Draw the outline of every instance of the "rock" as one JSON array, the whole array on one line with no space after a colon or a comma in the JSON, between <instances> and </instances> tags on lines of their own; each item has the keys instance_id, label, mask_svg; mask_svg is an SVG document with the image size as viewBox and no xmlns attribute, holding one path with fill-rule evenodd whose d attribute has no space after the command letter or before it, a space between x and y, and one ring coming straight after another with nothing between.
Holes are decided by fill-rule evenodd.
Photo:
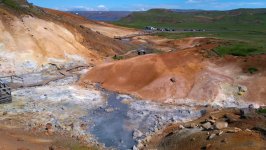
<instances>
[{"instance_id":1,"label":"rock","mask_svg":"<svg viewBox=\"0 0 266 150\"><path fill-rule=\"evenodd\" d=\"M189 128L195 128L197 125L195 123L191 123L189 126Z\"/></svg>"},{"instance_id":2,"label":"rock","mask_svg":"<svg viewBox=\"0 0 266 150\"><path fill-rule=\"evenodd\" d=\"M221 136L224 132L224 131L221 131L216 135Z\"/></svg>"},{"instance_id":3,"label":"rock","mask_svg":"<svg viewBox=\"0 0 266 150\"><path fill-rule=\"evenodd\" d=\"M216 135L217 134L212 134L208 137L208 141L209 140L213 139Z\"/></svg>"},{"instance_id":4,"label":"rock","mask_svg":"<svg viewBox=\"0 0 266 150\"><path fill-rule=\"evenodd\" d=\"M241 96L246 92L247 92L248 88L247 90L247 87L243 86L238 86L238 95Z\"/></svg>"},{"instance_id":5,"label":"rock","mask_svg":"<svg viewBox=\"0 0 266 150\"><path fill-rule=\"evenodd\" d=\"M3 116L7 115L8 114L5 110L5 112L3 112Z\"/></svg>"},{"instance_id":6,"label":"rock","mask_svg":"<svg viewBox=\"0 0 266 150\"><path fill-rule=\"evenodd\" d=\"M52 124L51 123L47 123L46 126L45 130L46 130L45 134L48 135L53 135L53 131L54 132L52 128Z\"/></svg>"},{"instance_id":7,"label":"rock","mask_svg":"<svg viewBox=\"0 0 266 150\"><path fill-rule=\"evenodd\" d=\"M179 129L183 129L186 128L182 125L179 125L178 127Z\"/></svg>"},{"instance_id":8,"label":"rock","mask_svg":"<svg viewBox=\"0 0 266 150\"><path fill-rule=\"evenodd\" d=\"M134 144L133 149L134 150L139 150Z\"/></svg>"},{"instance_id":9,"label":"rock","mask_svg":"<svg viewBox=\"0 0 266 150\"><path fill-rule=\"evenodd\" d=\"M226 118L227 122L231 123L236 122L239 118L239 116L237 115L230 114L226 114L224 117Z\"/></svg>"},{"instance_id":10,"label":"rock","mask_svg":"<svg viewBox=\"0 0 266 150\"><path fill-rule=\"evenodd\" d=\"M244 130L246 131L249 132L253 132L249 129Z\"/></svg>"},{"instance_id":11,"label":"rock","mask_svg":"<svg viewBox=\"0 0 266 150\"><path fill-rule=\"evenodd\" d=\"M255 106L252 104L250 104L248 108L251 109L255 109Z\"/></svg>"},{"instance_id":12,"label":"rock","mask_svg":"<svg viewBox=\"0 0 266 150\"><path fill-rule=\"evenodd\" d=\"M146 142L150 142L150 141L152 138L149 134L146 138Z\"/></svg>"},{"instance_id":13,"label":"rock","mask_svg":"<svg viewBox=\"0 0 266 150\"><path fill-rule=\"evenodd\" d=\"M219 119L214 116L212 116L208 117L212 120L216 120Z\"/></svg>"},{"instance_id":14,"label":"rock","mask_svg":"<svg viewBox=\"0 0 266 150\"><path fill-rule=\"evenodd\" d=\"M205 130L209 130L213 128L213 127L210 122L205 122L207 123L202 124L202 126Z\"/></svg>"},{"instance_id":15,"label":"rock","mask_svg":"<svg viewBox=\"0 0 266 150\"><path fill-rule=\"evenodd\" d=\"M240 110L240 114L242 118L252 118L252 116L256 113L255 109L247 108L243 108L241 109Z\"/></svg>"},{"instance_id":16,"label":"rock","mask_svg":"<svg viewBox=\"0 0 266 150\"><path fill-rule=\"evenodd\" d=\"M52 124L51 123L47 123L46 126L46 130L52 129Z\"/></svg>"},{"instance_id":17,"label":"rock","mask_svg":"<svg viewBox=\"0 0 266 150\"><path fill-rule=\"evenodd\" d=\"M207 119L206 122L211 122L209 123L213 124L217 121L211 119Z\"/></svg>"},{"instance_id":18,"label":"rock","mask_svg":"<svg viewBox=\"0 0 266 150\"><path fill-rule=\"evenodd\" d=\"M238 86L238 91L244 93L248 91L247 87L245 86Z\"/></svg>"},{"instance_id":19,"label":"rock","mask_svg":"<svg viewBox=\"0 0 266 150\"><path fill-rule=\"evenodd\" d=\"M232 130L227 130L227 133L236 133L241 131L243 130L239 128L235 128Z\"/></svg>"},{"instance_id":20,"label":"rock","mask_svg":"<svg viewBox=\"0 0 266 150\"><path fill-rule=\"evenodd\" d=\"M139 138L143 136L143 133L142 132L138 130L134 130L133 135L133 139L135 139Z\"/></svg>"},{"instance_id":21,"label":"rock","mask_svg":"<svg viewBox=\"0 0 266 150\"><path fill-rule=\"evenodd\" d=\"M228 127L228 123L226 122L216 122L214 126L216 127L214 128L220 130Z\"/></svg>"},{"instance_id":22,"label":"rock","mask_svg":"<svg viewBox=\"0 0 266 150\"><path fill-rule=\"evenodd\" d=\"M176 80L173 76L170 80L171 82L175 83L176 81Z\"/></svg>"},{"instance_id":23,"label":"rock","mask_svg":"<svg viewBox=\"0 0 266 150\"><path fill-rule=\"evenodd\" d=\"M80 127L82 130L86 130L88 128L86 124L82 123L80 126Z\"/></svg>"}]
</instances>

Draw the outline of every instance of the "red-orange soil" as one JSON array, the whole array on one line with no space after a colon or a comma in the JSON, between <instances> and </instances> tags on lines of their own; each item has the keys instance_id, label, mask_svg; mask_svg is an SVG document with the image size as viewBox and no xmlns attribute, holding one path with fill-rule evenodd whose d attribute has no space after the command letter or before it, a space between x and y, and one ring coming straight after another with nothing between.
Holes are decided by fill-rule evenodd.
<instances>
[{"instance_id":1,"label":"red-orange soil","mask_svg":"<svg viewBox=\"0 0 266 150\"><path fill-rule=\"evenodd\" d=\"M211 103L215 101L226 100L228 95L234 96L237 99L244 100L249 103L264 104L266 103L265 98L266 89L263 87L266 83L265 78L266 55L249 57L245 58L229 56L224 58L216 56L211 50L221 42L214 39L201 38L195 42L197 43L191 43L195 46L174 52L161 54L152 54L119 61L100 65L94 68L81 80L81 84L89 82L97 82L101 83L103 87L114 91L131 94L146 99L162 102L176 102L183 103L188 99L200 103L202 102ZM237 85L246 86L248 90L244 95L239 96L235 90L238 89ZM252 66L260 69L259 73L251 75L247 72L247 68ZM172 42L170 43L180 43L180 41ZM191 41L187 40L182 40L185 41Z\"/></svg>"}]
</instances>

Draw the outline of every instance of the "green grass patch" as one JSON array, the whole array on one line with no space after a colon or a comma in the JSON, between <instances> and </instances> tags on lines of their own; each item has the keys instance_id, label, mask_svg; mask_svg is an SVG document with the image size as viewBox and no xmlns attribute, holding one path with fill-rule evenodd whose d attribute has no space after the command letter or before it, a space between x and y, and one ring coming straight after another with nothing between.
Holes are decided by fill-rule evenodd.
<instances>
[{"instance_id":1,"label":"green grass patch","mask_svg":"<svg viewBox=\"0 0 266 150\"><path fill-rule=\"evenodd\" d=\"M253 74L259 71L258 69L254 67L250 67L249 69L248 67L248 72L251 74Z\"/></svg>"},{"instance_id":2,"label":"green grass patch","mask_svg":"<svg viewBox=\"0 0 266 150\"><path fill-rule=\"evenodd\" d=\"M125 57L116 55L112 57L114 60L120 60L125 59L123 58Z\"/></svg>"},{"instance_id":3,"label":"green grass patch","mask_svg":"<svg viewBox=\"0 0 266 150\"><path fill-rule=\"evenodd\" d=\"M266 114L266 109L264 108L260 108L256 111L260 114Z\"/></svg>"},{"instance_id":4,"label":"green grass patch","mask_svg":"<svg viewBox=\"0 0 266 150\"><path fill-rule=\"evenodd\" d=\"M260 54L264 54L265 52L265 51L258 48L254 47L244 44L240 45L242 44L235 44L237 45L233 44L235 45L222 46L218 47L214 50L218 55L223 56L227 55L242 56L247 56Z\"/></svg>"},{"instance_id":5,"label":"green grass patch","mask_svg":"<svg viewBox=\"0 0 266 150\"><path fill-rule=\"evenodd\" d=\"M16 1L12 0L3 0L2 2L6 5L10 7L15 9L19 9L20 7L20 6Z\"/></svg>"}]
</instances>

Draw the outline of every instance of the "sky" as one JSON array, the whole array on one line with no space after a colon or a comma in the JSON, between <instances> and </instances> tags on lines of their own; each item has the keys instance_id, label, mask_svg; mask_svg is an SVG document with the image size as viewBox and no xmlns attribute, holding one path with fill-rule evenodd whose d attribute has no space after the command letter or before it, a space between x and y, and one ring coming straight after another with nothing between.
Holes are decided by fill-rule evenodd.
<instances>
[{"instance_id":1,"label":"sky","mask_svg":"<svg viewBox=\"0 0 266 150\"><path fill-rule=\"evenodd\" d=\"M181 9L192 9L215 10L227 10L239 8L266 8L266 0L27 0L30 2L38 6L49 8L66 11L75 10L99 11L113 11L117 10L126 11L140 11L147 10L153 8Z\"/></svg>"}]
</instances>

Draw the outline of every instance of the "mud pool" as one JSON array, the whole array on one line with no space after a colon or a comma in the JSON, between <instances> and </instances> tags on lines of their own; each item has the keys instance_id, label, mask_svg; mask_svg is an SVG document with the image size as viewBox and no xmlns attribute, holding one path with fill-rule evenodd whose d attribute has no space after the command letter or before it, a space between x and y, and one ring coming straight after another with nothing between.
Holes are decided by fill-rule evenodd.
<instances>
[{"instance_id":1,"label":"mud pool","mask_svg":"<svg viewBox=\"0 0 266 150\"><path fill-rule=\"evenodd\" d=\"M128 96L123 96L113 93L107 92L107 102L105 106L96 109L90 112L89 115L83 118L83 121L89 122L92 121L93 123L87 131L88 133L93 134L98 142L103 143L105 147L118 149L120 150L127 149L131 149L135 146L141 143L145 138L163 128L163 126L173 122L183 121L187 121L191 119L200 117L206 111L202 110L196 110L192 108L181 107L175 106L166 106L146 101L136 100Z\"/></svg>"},{"instance_id":2,"label":"mud pool","mask_svg":"<svg viewBox=\"0 0 266 150\"><path fill-rule=\"evenodd\" d=\"M133 130L127 127L126 128L127 114L129 107L127 104L122 103L123 98L117 98L117 94L113 93L109 93L111 94L108 97L108 102L107 106L103 108L99 108L92 112L88 117L88 118L92 118L94 125L87 131L93 134L97 138L100 143L104 143L106 147L111 147L119 149L131 149L136 143L132 136L133 134Z\"/></svg>"}]
</instances>

